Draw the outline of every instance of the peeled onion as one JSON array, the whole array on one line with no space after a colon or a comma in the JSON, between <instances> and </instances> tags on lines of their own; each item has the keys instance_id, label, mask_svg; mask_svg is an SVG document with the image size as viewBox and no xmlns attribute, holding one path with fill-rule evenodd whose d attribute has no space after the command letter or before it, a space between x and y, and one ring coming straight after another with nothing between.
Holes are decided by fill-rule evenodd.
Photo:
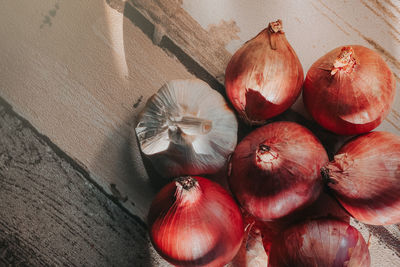
<instances>
[{"instance_id":1,"label":"peeled onion","mask_svg":"<svg viewBox=\"0 0 400 267\"><path fill-rule=\"evenodd\" d=\"M211 266L220 267L232 260L239 250L244 236L243 221L239 208L228 192L216 183L201 177L186 176L179 178L165 186L157 195L153 201L148 216L148 223L151 240L155 248L162 257L174 265L183 266Z\"/></svg>"},{"instance_id":2,"label":"peeled onion","mask_svg":"<svg viewBox=\"0 0 400 267\"><path fill-rule=\"evenodd\" d=\"M232 104L244 121L250 124L262 124L268 119L273 117L281 113L290 107L295 101L300 93L303 80L303 70L300 62L295 52L288 42L283 31L281 20L270 23L268 27L262 31L255 37L247 42L234 54L226 68L225 79L225 83L227 95Z\"/></svg>"},{"instance_id":3,"label":"peeled onion","mask_svg":"<svg viewBox=\"0 0 400 267\"><path fill-rule=\"evenodd\" d=\"M379 225L395 224L400 223L400 137L388 132L372 132L351 140L342 147L335 156L333 161L323 168L322 172L335 195L343 206L354 218L365 223Z\"/></svg>"},{"instance_id":4,"label":"peeled onion","mask_svg":"<svg viewBox=\"0 0 400 267\"><path fill-rule=\"evenodd\" d=\"M357 229L342 221L330 220L312 220L291 227L280 234L271 245L269 257L269 267L310 267L308 266L339 267L347 266L356 267L370 267L370 256L367 245L362 236Z\"/></svg>"},{"instance_id":5,"label":"peeled onion","mask_svg":"<svg viewBox=\"0 0 400 267\"><path fill-rule=\"evenodd\" d=\"M317 138L306 128L294 122L274 122L255 130L245 137L237 146L232 157L230 165L231 172L228 179L230 188L243 208L252 215L261 220L272 220L280 218L311 203L319 196L322 186L322 181L319 169L328 162L328 157L324 148Z\"/></svg>"},{"instance_id":6,"label":"peeled onion","mask_svg":"<svg viewBox=\"0 0 400 267\"><path fill-rule=\"evenodd\" d=\"M304 84L303 99L306 107L314 119L323 127L335 133L345 135L352 135L369 132L378 126L387 115L393 102L395 93L395 78L388 66L380 56L374 51L362 46L356 45L351 46L338 47L316 61L311 67L307 74Z\"/></svg>"},{"instance_id":7,"label":"peeled onion","mask_svg":"<svg viewBox=\"0 0 400 267\"><path fill-rule=\"evenodd\" d=\"M228 156L235 148L237 141L237 121L233 112L228 106L222 95L212 89L204 82L200 80L178 80L170 81L160 88L158 92L149 99L143 111L139 117L136 132L142 153L148 157L160 174L170 177L174 177L182 175L211 174L219 170L225 165Z\"/></svg>"}]
</instances>

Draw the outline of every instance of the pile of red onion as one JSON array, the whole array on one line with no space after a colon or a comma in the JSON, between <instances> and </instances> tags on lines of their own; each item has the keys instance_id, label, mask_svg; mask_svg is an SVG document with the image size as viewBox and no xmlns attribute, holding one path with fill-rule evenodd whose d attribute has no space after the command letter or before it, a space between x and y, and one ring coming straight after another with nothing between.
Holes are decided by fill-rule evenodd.
<instances>
[{"instance_id":1,"label":"pile of red onion","mask_svg":"<svg viewBox=\"0 0 400 267\"><path fill-rule=\"evenodd\" d=\"M152 202L148 217L149 235L154 248L166 260L176 266L333 266L370 266L371 260L367 244L358 230L350 225L350 216L366 224L383 225L400 223L400 137L388 132L370 132L382 122L390 110L395 95L395 80L393 74L379 54L365 47L357 45L338 47L317 60L310 68L303 84L303 70L297 55L285 37L281 20L271 23L255 37L244 44L232 57L226 69L225 83L227 97L243 122L253 127L236 146L237 122L230 107L218 93L212 93L203 82L195 81L177 81L168 83L149 101L136 130L143 153L151 159L161 176L168 177L177 176L160 191ZM321 132L327 134L325 130L313 131L312 123L283 121L275 117L290 107L300 95L302 87L305 107L317 123L333 135L362 135L352 137L337 151L327 151L334 156L330 163L326 149L330 145L320 142ZM222 176L217 184L206 175Z\"/></svg>"}]
</instances>

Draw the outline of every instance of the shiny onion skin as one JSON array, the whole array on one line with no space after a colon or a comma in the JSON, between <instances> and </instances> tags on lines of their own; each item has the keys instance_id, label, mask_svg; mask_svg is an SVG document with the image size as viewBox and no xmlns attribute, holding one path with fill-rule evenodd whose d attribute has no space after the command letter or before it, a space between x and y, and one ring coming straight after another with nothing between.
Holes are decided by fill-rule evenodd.
<instances>
[{"instance_id":1,"label":"shiny onion skin","mask_svg":"<svg viewBox=\"0 0 400 267\"><path fill-rule=\"evenodd\" d=\"M228 180L230 188L243 208L258 219L264 221L277 219L287 215L313 202L320 195L322 184L320 170L328 161L328 157L324 148L317 138L306 128L296 123L283 121L269 124L254 130L241 141L236 148L230 162L230 173Z\"/></svg>"},{"instance_id":2,"label":"shiny onion skin","mask_svg":"<svg viewBox=\"0 0 400 267\"><path fill-rule=\"evenodd\" d=\"M371 132L351 140L342 147L335 156L333 161L328 164L322 170L323 175L339 201L342 205L352 216L358 220L368 224L381 225L395 224L400 223L400 137L388 132Z\"/></svg>"},{"instance_id":3,"label":"shiny onion skin","mask_svg":"<svg viewBox=\"0 0 400 267\"><path fill-rule=\"evenodd\" d=\"M303 88L303 100L307 109L314 119L323 127L337 134L346 135L352 135L364 133L371 131L381 123L388 113L393 102L395 93L395 78L388 66L380 56L374 51L362 46L356 45L351 46L338 47L317 60L311 67L306 76Z\"/></svg>"},{"instance_id":4,"label":"shiny onion skin","mask_svg":"<svg viewBox=\"0 0 400 267\"><path fill-rule=\"evenodd\" d=\"M216 183L205 178L187 176L178 178L164 187L156 196L152 203L148 216L149 233L153 246L164 259L177 266L210 266L220 267L232 260L241 246L244 235L243 219L238 206L228 192Z\"/></svg>"},{"instance_id":5,"label":"shiny onion skin","mask_svg":"<svg viewBox=\"0 0 400 267\"><path fill-rule=\"evenodd\" d=\"M267 120L281 113L290 107L295 101L300 93L304 76L301 64L295 52L287 40L283 31L281 20L270 23L268 27L262 31L255 37L244 44L232 57L226 68L225 77L225 83L227 95L240 117L248 124L262 124Z\"/></svg>"},{"instance_id":6,"label":"shiny onion skin","mask_svg":"<svg viewBox=\"0 0 400 267\"><path fill-rule=\"evenodd\" d=\"M172 80L163 85L147 102L145 107L138 117L138 121L135 131L142 152L150 161L159 174L165 177L177 177L183 175L211 174L217 172L226 166L228 156L233 152L237 142L237 135L238 123L234 112L229 108L227 103L221 94L214 90L205 82L198 79L189 79L187 80Z\"/></svg>"},{"instance_id":7,"label":"shiny onion skin","mask_svg":"<svg viewBox=\"0 0 400 267\"><path fill-rule=\"evenodd\" d=\"M269 267L321 267L370 267L370 256L367 245L362 236L357 229L342 221L330 220L313 220L301 223L291 227L282 232L275 240L272 244L269 259Z\"/></svg>"}]
</instances>

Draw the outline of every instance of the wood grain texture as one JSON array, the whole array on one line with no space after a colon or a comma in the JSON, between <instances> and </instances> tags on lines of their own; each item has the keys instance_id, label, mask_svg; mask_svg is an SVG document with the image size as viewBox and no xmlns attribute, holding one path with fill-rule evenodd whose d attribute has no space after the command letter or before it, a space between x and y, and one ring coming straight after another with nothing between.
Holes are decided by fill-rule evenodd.
<instances>
[{"instance_id":1,"label":"wood grain texture","mask_svg":"<svg viewBox=\"0 0 400 267\"><path fill-rule=\"evenodd\" d=\"M200 26L198 22L183 9L181 0L156 0L152 1L140 0L130 0L128 3L139 10L141 13L155 25L179 47L192 58L197 62L222 84L224 80L224 70L231 56L224 46L228 40L222 38L217 34L211 34Z\"/></svg>"},{"instance_id":2,"label":"wood grain texture","mask_svg":"<svg viewBox=\"0 0 400 267\"><path fill-rule=\"evenodd\" d=\"M87 174L74 168L60 150L53 151L55 147L34 131L31 127L21 120L0 102L0 262L0 266L164 266L168 266L153 250L149 241L145 225L138 217L130 215L106 196L100 189L89 180Z\"/></svg>"},{"instance_id":3,"label":"wood grain texture","mask_svg":"<svg viewBox=\"0 0 400 267\"><path fill-rule=\"evenodd\" d=\"M133 213L144 219L150 202L156 191L151 185L136 143L136 137L131 135L136 116L143 106L146 100L168 80L193 77L181 63L153 44L147 36L128 19L102 1L60 1L55 17L51 17L52 24L42 26L43 16L55 8L56 1L48 0L25 1L25 6L15 2L0 3L0 34L2 38L0 53L0 93L15 109L68 154L88 170L92 178L109 194L119 191L123 199L128 198L123 204ZM131 154L131 139L134 152Z\"/></svg>"},{"instance_id":4,"label":"wood grain texture","mask_svg":"<svg viewBox=\"0 0 400 267\"><path fill-rule=\"evenodd\" d=\"M380 1L358 0L354 1L334 1L320 0L296 1L247 1L245 6L242 1L150 0L109 0L99 1L25 0L0 3L0 60L0 93L14 108L17 113L23 116L82 167L105 192L114 197L133 214L144 220L152 197L164 181L157 181L157 175L145 166L132 131L136 117L146 101L165 81L173 79L198 77L208 82L214 88L222 92L225 66L231 55L242 43L255 35L270 21L279 18L284 19L287 37L297 52L305 70L320 56L337 46L350 43L362 44L378 51L395 73L399 85L400 69L400 52L398 42L399 2L390 0ZM392 228L366 229L373 233L377 246L373 249L378 258L380 249L386 252L381 255L390 264L397 261L398 233ZM400 134L400 97L397 96L393 111L378 129ZM318 134L330 144L328 153L333 154L343 141L318 129ZM292 108L297 112L307 117L300 99Z\"/></svg>"},{"instance_id":5,"label":"wood grain texture","mask_svg":"<svg viewBox=\"0 0 400 267\"><path fill-rule=\"evenodd\" d=\"M309 0L300 2L292 0L281 1L277 0L267 1L252 0L244 4L240 1L223 1L217 2L210 0L201 1L191 0L180 1L176 0L161 1L155 0L130 0L129 3L136 8L152 23L162 29L162 32L205 68L214 78L223 83L225 67L233 53L246 41L253 37L260 31L267 26L268 22L281 18L284 22L284 28L289 41L297 53L306 72L314 61L337 46L352 44L361 44L377 51L389 65L397 79L397 90L399 95L400 73L400 51L399 47L400 35L400 2L387 0L376 1L370 0L344 1ZM378 129L390 131L400 134L400 122L392 112ZM303 115L307 115L300 97L292 108ZM394 112L398 112L400 108L400 97L397 97L393 106Z\"/></svg>"},{"instance_id":6,"label":"wood grain texture","mask_svg":"<svg viewBox=\"0 0 400 267\"><path fill-rule=\"evenodd\" d=\"M151 266L171 266L156 254L148 239L144 223L139 218L129 214L114 202L120 201L116 196L112 202L82 168L44 136L39 134L29 123L21 119L12 111L10 106L0 100L0 266ZM400 232L398 226L381 227L365 225L352 220L352 224L360 230L367 241L371 235L370 250L373 266L398 266L400 262ZM291 119L294 114L288 113L284 119Z\"/></svg>"}]
</instances>

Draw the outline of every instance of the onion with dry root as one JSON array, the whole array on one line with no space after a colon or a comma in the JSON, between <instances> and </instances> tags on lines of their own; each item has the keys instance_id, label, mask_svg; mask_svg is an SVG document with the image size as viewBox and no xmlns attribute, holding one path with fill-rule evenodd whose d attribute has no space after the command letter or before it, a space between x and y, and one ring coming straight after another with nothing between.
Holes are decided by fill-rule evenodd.
<instances>
[{"instance_id":1,"label":"onion with dry root","mask_svg":"<svg viewBox=\"0 0 400 267\"><path fill-rule=\"evenodd\" d=\"M161 175L171 177L186 175L208 174L217 172L225 165L227 158L235 148L237 141L237 131L238 125L234 113L228 106L222 95L212 89L204 81L192 79L194 80L175 80L167 83L153 96L149 99L143 111L139 117L136 132L141 150L150 160Z\"/></svg>"},{"instance_id":2,"label":"onion with dry root","mask_svg":"<svg viewBox=\"0 0 400 267\"><path fill-rule=\"evenodd\" d=\"M148 216L148 223L151 240L155 248L164 259L177 266L197 266L220 267L232 260L241 246L244 235L243 219L238 206L228 192L216 183L201 177L186 176L178 178L164 187L157 195L153 201Z\"/></svg>"},{"instance_id":3,"label":"onion with dry root","mask_svg":"<svg viewBox=\"0 0 400 267\"><path fill-rule=\"evenodd\" d=\"M281 20L270 23L268 27L262 31L255 37L244 44L232 57L226 69L225 78L225 83L227 95L240 117L242 117L246 123L253 124L262 124L267 120L281 113L290 107L295 101L300 93L303 80L303 70L300 62L295 52L287 40L284 33Z\"/></svg>"},{"instance_id":4,"label":"onion with dry root","mask_svg":"<svg viewBox=\"0 0 400 267\"><path fill-rule=\"evenodd\" d=\"M317 138L306 128L294 122L274 122L255 130L245 137L237 146L231 159L230 166L229 185L233 193L243 208L252 215L261 220L272 220L280 218L306 206L314 201L320 194L322 187L322 182L320 170L328 161L328 157L324 148Z\"/></svg>"},{"instance_id":5,"label":"onion with dry root","mask_svg":"<svg viewBox=\"0 0 400 267\"><path fill-rule=\"evenodd\" d=\"M356 219L369 224L380 225L395 224L400 223L400 137L388 132L371 132L351 140L340 149L335 156L333 161L326 165L322 170L325 179L337 198L346 210Z\"/></svg>"},{"instance_id":6,"label":"onion with dry root","mask_svg":"<svg viewBox=\"0 0 400 267\"><path fill-rule=\"evenodd\" d=\"M369 132L378 126L383 120L389 112L394 99L395 91L395 79L393 74L383 59L374 51L362 46L356 45L351 46L339 47L331 51L316 61L311 67L308 72L304 83L303 98L306 108L315 120L323 127L335 133L343 135L352 135Z\"/></svg>"},{"instance_id":7,"label":"onion with dry root","mask_svg":"<svg viewBox=\"0 0 400 267\"><path fill-rule=\"evenodd\" d=\"M336 267L341 267L345 266L354 267L370 267L370 256L367 245L358 230L346 223L341 221L324 219L325 220L314 220L308 221L292 226L281 233L272 243L269 258L269 267L307 267L311 266Z\"/></svg>"}]
</instances>

